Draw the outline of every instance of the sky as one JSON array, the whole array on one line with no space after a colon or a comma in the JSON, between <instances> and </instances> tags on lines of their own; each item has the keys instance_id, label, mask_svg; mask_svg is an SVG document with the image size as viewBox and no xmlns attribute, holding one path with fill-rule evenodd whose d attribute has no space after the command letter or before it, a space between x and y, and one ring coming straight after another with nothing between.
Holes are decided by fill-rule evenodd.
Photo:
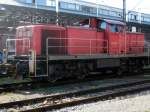
<instances>
[{"instance_id":1,"label":"sky","mask_svg":"<svg viewBox=\"0 0 150 112\"><path fill-rule=\"evenodd\" d=\"M127 10L132 10L136 11L150 14L150 0L126 0L127 2L126 6L127 4ZM112 6L114 7L121 8L123 7L123 0L86 0L84 1L92 2L96 3L97 1L99 4Z\"/></svg>"}]
</instances>

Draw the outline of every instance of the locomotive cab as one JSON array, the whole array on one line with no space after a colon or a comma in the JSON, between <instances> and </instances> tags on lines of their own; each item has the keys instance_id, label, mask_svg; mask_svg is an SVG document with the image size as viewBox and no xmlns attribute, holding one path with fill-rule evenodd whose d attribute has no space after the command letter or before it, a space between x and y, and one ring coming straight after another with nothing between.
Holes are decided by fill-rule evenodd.
<instances>
[{"instance_id":1,"label":"locomotive cab","mask_svg":"<svg viewBox=\"0 0 150 112\"><path fill-rule=\"evenodd\" d=\"M125 54L126 52L126 34L125 36L126 30L125 32L126 28L126 24L122 22L118 21L103 19L89 18L91 19L87 19L81 22L81 26L86 27L92 28L93 29L97 29L97 32L104 32L105 38L104 38L107 42L107 43L108 49L107 47L108 54L114 55L119 54L117 55L121 54Z\"/></svg>"},{"instance_id":2,"label":"locomotive cab","mask_svg":"<svg viewBox=\"0 0 150 112\"><path fill-rule=\"evenodd\" d=\"M104 29L105 27L105 35L106 35L105 37L108 41L108 48L109 54L113 55L113 54L117 55L116 54L120 55L121 54L125 54L126 52L126 37L125 33L126 33L125 29L126 27L125 23L117 21L111 20L105 20L101 22L101 30L102 28Z\"/></svg>"}]
</instances>

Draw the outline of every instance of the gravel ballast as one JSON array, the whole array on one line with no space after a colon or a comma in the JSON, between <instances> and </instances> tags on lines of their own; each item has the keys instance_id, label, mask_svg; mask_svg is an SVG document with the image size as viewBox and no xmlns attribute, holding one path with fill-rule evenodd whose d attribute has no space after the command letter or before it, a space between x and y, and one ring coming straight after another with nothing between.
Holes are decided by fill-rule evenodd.
<instances>
[{"instance_id":1,"label":"gravel ballast","mask_svg":"<svg viewBox=\"0 0 150 112\"><path fill-rule=\"evenodd\" d=\"M100 80L87 82L83 82L74 84L64 85L57 86L52 87L40 88L28 90L19 90L12 92L1 93L0 96L0 103L10 102L15 101L21 100L34 98L41 97L48 95L61 94L59 93L71 92L78 91L80 90L94 88L92 89L99 87L107 87L120 84L124 84L128 83L129 79L131 81L137 81L142 79L128 78L125 79L127 80L122 79L118 78L120 79L114 79Z\"/></svg>"},{"instance_id":2,"label":"gravel ballast","mask_svg":"<svg viewBox=\"0 0 150 112\"><path fill-rule=\"evenodd\" d=\"M77 106L65 108L60 110L52 111L55 112L150 112L150 91L145 91L147 92L142 92L138 94L121 97L118 97L114 99L111 100L101 101L95 103L85 104Z\"/></svg>"}]
</instances>

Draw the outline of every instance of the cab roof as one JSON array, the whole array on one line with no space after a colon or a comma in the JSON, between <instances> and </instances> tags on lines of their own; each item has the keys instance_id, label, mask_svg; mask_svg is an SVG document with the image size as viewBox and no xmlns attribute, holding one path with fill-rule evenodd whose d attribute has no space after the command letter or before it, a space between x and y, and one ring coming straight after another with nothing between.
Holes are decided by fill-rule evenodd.
<instances>
[{"instance_id":1,"label":"cab roof","mask_svg":"<svg viewBox=\"0 0 150 112\"><path fill-rule=\"evenodd\" d=\"M119 21L106 19L100 19L110 24L113 24L125 26L126 24L126 23Z\"/></svg>"}]
</instances>

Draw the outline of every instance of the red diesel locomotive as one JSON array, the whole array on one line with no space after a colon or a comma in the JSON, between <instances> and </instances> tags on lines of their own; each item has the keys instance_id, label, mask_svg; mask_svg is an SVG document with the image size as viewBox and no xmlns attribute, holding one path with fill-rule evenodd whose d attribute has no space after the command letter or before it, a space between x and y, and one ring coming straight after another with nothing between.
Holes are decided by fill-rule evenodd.
<instances>
[{"instance_id":1,"label":"red diesel locomotive","mask_svg":"<svg viewBox=\"0 0 150 112\"><path fill-rule=\"evenodd\" d=\"M126 24L122 22L118 21L101 19L92 18L81 21L79 26L65 26L67 27L52 25L37 25L21 26L17 28L16 41L16 59L18 59L17 66L17 72L20 73L20 72L30 76L31 77L48 77L49 80L55 80L66 77L74 77L83 78L91 72L96 71L103 71L110 70L115 71L119 74L126 72L131 72L137 70L141 70L145 64L148 64L149 54L149 50L145 48L144 41L144 34L140 33L136 33L126 32Z\"/></svg>"}]
</instances>

